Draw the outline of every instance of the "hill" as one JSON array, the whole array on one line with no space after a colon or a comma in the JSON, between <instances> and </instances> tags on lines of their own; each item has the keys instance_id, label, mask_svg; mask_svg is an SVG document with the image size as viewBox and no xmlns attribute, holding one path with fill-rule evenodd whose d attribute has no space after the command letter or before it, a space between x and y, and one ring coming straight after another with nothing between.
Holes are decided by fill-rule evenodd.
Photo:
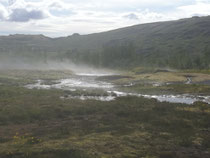
<instances>
[{"instance_id":1,"label":"hill","mask_svg":"<svg viewBox=\"0 0 210 158\"><path fill-rule=\"evenodd\" d=\"M210 68L210 16L205 17L196 17L172 21L143 24L105 32L86 35L73 34L72 36L57 38L51 38L41 35L20 35L0 36L0 58L1 66L10 63L49 63L49 61L63 62L69 60L77 64L82 63L99 67L124 68L140 66L147 66L151 67L155 66L162 67L168 67L180 69L190 69L194 68L199 69L203 69Z\"/></svg>"}]
</instances>

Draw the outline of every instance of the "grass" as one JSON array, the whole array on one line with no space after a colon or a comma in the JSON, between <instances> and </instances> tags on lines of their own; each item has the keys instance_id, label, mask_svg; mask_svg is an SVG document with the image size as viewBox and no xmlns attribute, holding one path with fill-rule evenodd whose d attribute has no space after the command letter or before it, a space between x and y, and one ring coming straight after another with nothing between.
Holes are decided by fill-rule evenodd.
<instances>
[{"instance_id":1,"label":"grass","mask_svg":"<svg viewBox=\"0 0 210 158\"><path fill-rule=\"evenodd\" d=\"M165 69L151 68L138 67L130 71L122 73L122 78L118 77L119 78L109 80L110 76L109 78L105 77L105 78L101 77L100 79L103 79L109 82L112 82L117 85L121 86L120 89L125 91L150 94L186 94L186 93L190 94L209 95L210 93L210 75L203 70L203 71L194 70L188 71L190 70L183 71L169 70ZM191 79L191 84L184 84L188 81L188 77L192 78ZM133 86L128 86L124 87L121 85L127 85L131 84L132 82ZM154 84L159 84L158 86L154 86Z\"/></svg>"},{"instance_id":2,"label":"grass","mask_svg":"<svg viewBox=\"0 0 210 158\"><path fill-rule=\"evenodd\" d=\"M44 90L28 89L21 87L24 82L20 77L18 80L12 79L4 82L0 87L0 157L3 158L61 158L65 157L80 158L137 158L141 157L150 158L184 158L199 157L206 158L210 156L210 137L209 133L210 127L210 105L200 102L190 105L162 102L158 102L154 99L148 99L136 97L122 97L110 102L103 102L92 100L88 100L84 101L75 99L60 99L60 96L64 96L67 92L60 90Z\"/></svg>"},{"instance_id":3,"label":"grass","mask_svg":"<svg viewBox=\"0 0 210 158\"><path fill-rule=\"evenodd\" d=\"M145 85L140 84L136 84L136 85L129 87L122 88L120 89L127 91L131 91L146 94L180 94L184 94L201 95L206 95L206 96L210 95L210 86L206 85L201 85L193 84L187 85L189 84L179 84L163 85L157 86L157 87L150 84L143 84Z\"/></svg>"}]
</instances>

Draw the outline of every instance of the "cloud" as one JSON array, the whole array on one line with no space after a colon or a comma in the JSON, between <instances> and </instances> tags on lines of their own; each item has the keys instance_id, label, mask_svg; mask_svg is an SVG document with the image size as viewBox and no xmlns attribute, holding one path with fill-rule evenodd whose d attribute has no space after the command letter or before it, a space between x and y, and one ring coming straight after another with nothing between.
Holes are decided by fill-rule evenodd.
<instances>
[{"instance_id":1,"label":"cloud","mask_svg":"<svg viewBox=\"0 0 210 158\"><path fill-rule=\"evenodd\" d=\"M172 0L168 1L164 0L108 0L58 0L10 0L10 6L7 0L0 0L0 29L2 34L7 32L14 33L42 33L49 36L59 36L68 35L77 32L81 34L86 34L110 30L137 24L161 21L173 20L190 17L194 15L210 15L210 0Z\"/></svg>"},{"instance_id":2,"label":"cloud","mask_svg":"<svg viewBox=\"0 0 210 158\"><path fill-rule=\"evenodd\" d=\"M2 11L0 9L0 20L4 19L4 17Z\"/></svg>"},{"instance_id":3,"label":"cloud","mask_svg":"<svg viewBox=\"0 0 210 158\"><path fill-rule=\"evenodd\" d=\"M191 5L189 5L178 7L178 9L182 11L186 16L201 15L209 15L210 13L210 0L196 0L196 3L195 3Z\"/></svg>"},{"instance_id":4,"label":"cloud","mask_svg":"<svg viewBox=\"0 0 210 158\"><path fill-rule=\"evenodd\" d=\"M60 2L55 1L50 4L49 5L49 6L51 9L60 10L64 8L63 4Z\"/></svg>"},{"instance_id":5,"label":"cloud","mask_svg":"<svg viewBox=\"0 0 210 158\"><path fill-rule=\"evenodd\" d=\"M7 5L1 5L7 10L7 14L8 13L6 18L4 18L5 21L18 22L27 22L33 20L39 20L44 19L49 16L49 14L46 7L44 7L43 2L39 1L21 0L8 0L8 1Z\"/></svg>"},{"instance_id":6,"label":"cloud","mask_svg":"<svg viewBox=\"0 0 210 158\"><path fill-rule=\"evenodd\" d=\"M197 3L210 3L210 0L196 0Z\"/></svg>"},{"instance_id":7,"label":"cloud","mask_svg":"<svg viewBox=\"0 0 210 158\"><path fill-rule=\"evenodd\" d=\"M28 4L24 1L26 0L8 0L8 4L9 8L8 9L22 8L28 7L26 5Z\"/></svg>"},{"instance_id":8,"label":"cloud","mask_svg":"<svg viewBox=\"0 0 210 158\"><path fill-rule=\"evenodd\" d=\"M9 17L9 21L20 22L27 22L31 20L35 20L42 19L46 18L46 16L44 12L40 10L33 10L29 11L25 9L21 9L20 7L20 9L16 9L12 10L12 12Z\"/></svg>"},{"instance_id":9,"label":"cloud","mask_svg":"<svg viewBox=\"0 0 210 158\"><path fill-rule=\"evenodd\" d=\"M62 9L66 10L69 9L73 9L74 7L75 6L70 3L66 3L62 1L56 0L52 0L48 2L47 0L46 4L47 8L54 10L64 10Z\"/></svg>"},{"instance_id":10,"label":"cloud","mask_svg":"<svg viewBox=\"0 0 210 158\"><path fill-rule=\"evenodd\" d=\"M50 11L49 12L51 15L60 17L63 16L70 16L76 14L76 12L72 10L75 10L74 6L70 4L66 4L63 2L56 0L53 1L50 1L50 2L46 4L46 9Z\"/></svg>"},{"instance_id":11,"label":"cloud","mask_svg":"<svg viewBox=\"0 0 210 158\"><path fill-rule=\"evenodd\" d=\"M14 4L16 1L17 0L8 0L8 4L9 6Z\"/></svg>"},{"instance_id":12,"label":"cloud","mask_svg":"<svg viewBox=\"0 0 210 158\"><path fill-rule=\"evenodd\" d=\"M138 20L139 19L137 15L133 13L131 13L122 17L132 20Z\"/></svg>"},{"instance_id":13,"label":"cloud","mask_svg":"<svg viewBox=\"0 0 210 158\"><path fill-rule=\"evenodd\" d=\"M5 19L7 15L7 11L5 7L4 6L0 4L0 20L4 20Z\"/></svg>"}]
</instances>

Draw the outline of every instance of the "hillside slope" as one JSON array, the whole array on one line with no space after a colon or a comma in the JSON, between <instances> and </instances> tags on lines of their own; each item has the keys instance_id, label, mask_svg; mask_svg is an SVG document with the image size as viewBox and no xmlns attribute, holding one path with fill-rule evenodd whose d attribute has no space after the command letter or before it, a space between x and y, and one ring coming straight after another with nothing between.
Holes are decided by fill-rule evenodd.
<instances>
[{"instance_id":1,"label":"hillside slope","mask_svg":"<svg viewBox=\"0 0 210 158\"><path fill-rule=\"evenodd\" d=\"M55 60L61 62L65 59L68 59L76 63L84 63L96 66L109 67L119 67L142 66L150 66L169 67L181 69L198 68L202 69L205 68L209 68L210 64L210 16L205 17L195 17L187 19L183 19L174 21L151 23L138 25L105 32L87 35L83 35L75 34L71 36L58 38L49 38L42 35L20 35L0 36L0 54L2 59L24 59L23 62L32 59L37 61L46 62L49 60Z\"/></svg>"}]
</instances>

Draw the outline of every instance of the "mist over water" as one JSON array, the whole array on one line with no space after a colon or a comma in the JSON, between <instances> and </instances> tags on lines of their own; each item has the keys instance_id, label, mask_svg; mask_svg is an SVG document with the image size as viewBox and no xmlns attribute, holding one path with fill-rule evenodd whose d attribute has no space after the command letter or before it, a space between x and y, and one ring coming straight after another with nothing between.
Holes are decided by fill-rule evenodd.
<instances>
[{"instance_id":1,"label":"mist over water","mask_svg":"<svg viewBox=\"0 0 210 158\"><path fill-rule=\"evenodd\" d=\"M150 98L156 99L161 102L166 101L166 102L192 104L197 101L202 101L210 104L210 96L196 96L184 94L182 95L151 95L134 93L124 92L118 89L119 87L112 83L107 81L107 82L99 80L98 77L109 76L119 75L120 73L109 70L96 68L88 65L82 64L75 64L68 60L63 60L62 62L54 60L49 60L45 62L40 62L39 60L36 62L33 61L29 62L28 60L24 61L24 59L14 58L13 59L9 58L4 58L0 60L0 69L4 69L27 70L42 70L47 72L47 70L56 70L60 71L67 70L73 73L67 78L53 81L53 84L48 84L43 80L37 80L36 83L27 85L24 87L31 89L35 88L42 89L59 89L68 90L73 92L78 90L82 92L81 95L72 96L70 95L66 98L73 99L79 99L84 100L91 99L103 101L110 101L114 100L118 97L132 96ZM107 95L90 95L85 93L91 89L96 89L103 90ZM125 87L128 85L120 85ZM136 85L131 85L134 86Z\"/></svg>"},{"instance_id":2,"label":"mist over water","mask_svg":"<svg viewBox=\"0 0 210 158\"><path fill-rule=\"evenodd\" d=\"M66 60L66 61L61 62L55 61L50 60L45 63L44 62L36 61L25 61L22 59L15 58L15 59L4 60L0 59L0 69L11 69L28 70L70 70L76 68L77 66L71 62Z\"/></svg>"},{"instance_id":3,"label":"mist over water","mask_svg":"<svg viewBox=\"0 0 210 158\"><path fill-rule=\"evenodd\" d=\"M38 60L36 61L27 61L29 60L24 61L24 59L19 59L18 57L16 58L11 58L7 59L7 58L0 59L0 69L3 70L46 70L67 70L71 71L75 74L79 76L102 76L113 75L117 73L104 68L96 68L93 66L92 66L85 64L76 64L72 62L69 60L58 61L56 60L49 60L46 62L42 62Z\"/></svg>"}]
</instances>

